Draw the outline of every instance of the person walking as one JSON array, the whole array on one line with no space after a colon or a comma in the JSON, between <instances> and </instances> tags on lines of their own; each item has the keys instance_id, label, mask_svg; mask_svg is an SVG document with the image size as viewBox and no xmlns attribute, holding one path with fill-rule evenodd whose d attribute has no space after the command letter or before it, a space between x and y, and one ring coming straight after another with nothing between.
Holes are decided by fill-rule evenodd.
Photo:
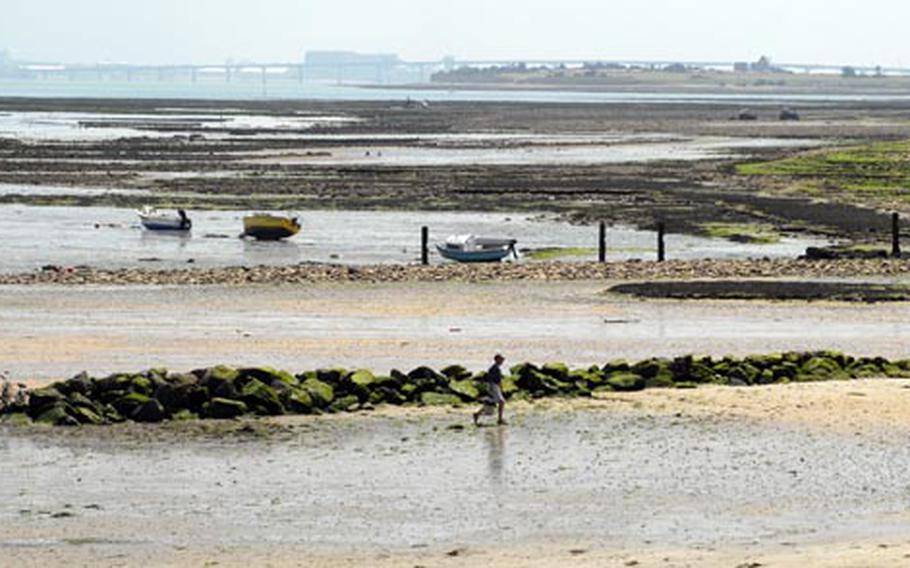
<instances>
[{"instance_id":1,"label":"person walking","mask_svg":"<svg viewBox=\"0 0 910 568\"><path fill-rule=\"evenodd\" d=\"M501 389L502 377L501 365L505 362L505 358L500 354L494 355L494 363L489 369L486 374L485 381L487 385L489 400L485 403L483 407L473 414L473 420L475 425L479 426L479 417L486 416L492 415L496 410L498 418L497 424L502 425L506 424L503 417L505 403L505 399Z\"/></svg>"}]
</instances>

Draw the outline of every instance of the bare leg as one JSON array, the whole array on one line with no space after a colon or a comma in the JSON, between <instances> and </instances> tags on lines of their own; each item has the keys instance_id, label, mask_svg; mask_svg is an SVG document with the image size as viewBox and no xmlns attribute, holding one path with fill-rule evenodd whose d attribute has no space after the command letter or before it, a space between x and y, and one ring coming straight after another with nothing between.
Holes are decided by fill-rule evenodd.
<instances>
[{"instance_id":1,"label":"bare leg","mask_svg":"<svg viewBox=\"0 0 910 568\"><path fill-rule=\"evenodd\" d=\"M483 408L482 408L474 413L473 414L473 422L475 426L479 426L479 418L482 412L483 412Z\"/></svg>"},{"instance_id":2,"label":"bare leg","mask_svg":"<svg viewBox=\"0 0 910 568\"><path fill-rule=\"evenodd\" d=\"M503 418L503 415L505 404L504 402L500 402L498 405L498 424L501 425L505 425L506 423Z\"/></svg>"}]
</instances>

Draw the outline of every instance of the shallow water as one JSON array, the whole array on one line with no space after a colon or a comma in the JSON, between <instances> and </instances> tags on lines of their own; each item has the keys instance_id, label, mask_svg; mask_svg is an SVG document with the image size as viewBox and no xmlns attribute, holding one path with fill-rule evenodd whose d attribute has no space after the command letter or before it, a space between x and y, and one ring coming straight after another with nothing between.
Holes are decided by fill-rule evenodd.
<instances>
[{"instance_id":1,"label":"shallow water","mask_svg":"<svg viewBox=\"0 0 910 568\"><path fill-rule=\"evenodd\" d=\"M596 255L598 227L575 226L542 216L532 217L525 213L342 211L306 211L299 214L304 230L297 236L284 242L259 242L236 238L242 231L243 211L189 211L195 227L190 235L171 234L143 231L133 210L102 207L0 205L0 242L4 243L0 272L30 271L48 264L67 266L88 265L99 267L185 267L189 261L201 267L268 264L279 265L307 262L327 262L357 265L379 263L406 263L420 260L420 226L431 227L431 241L442 241L450 235L470 233L518 239L519 248L584 247L592 252L569 260L592 260ZM772 245L734 243L730 241L672 234L666 238L669 258L796 256L821 242L817 239L789 238ZM608 232L608 258L612 260L655 257L656 233L615 226ZM433 262L442 261L433 249Z\"/></svg>"},{"instance_id":2,"label":"shallow water","mask_svg":"<svg viewBox=\"0 0 910 568\"><path fill-rule=\"evenodd\" d=\"M530 410L511 416L511 427L450 431L447 426L468 423L467 411L425 418L400 419L369 417L303 421L300 428L273 441L148 439L140 429L135 438L75 438L7 433L0 442L0 525L41 536L32 546L62 545L57 536L99 539L105 552L160 546L312 545L361 550L446 545L490 545L573 540L631 548L657 543L666 548L803 541L848 534L853 539L907 528L906 521L887 520L885 514L902 512L907 489L910 449L895 438L827 434L774 425L591 410ZM0 538L0 548L23 545L22 539ZM74 518L57 520L51 514L68 510Z\"/></svg>"},{"instance_id":3,"label":"shallow water","mask_svg":"<svg viewBox=\"0 0 910 568\"><path fill-rule=\"evenodd\" d=\"M41 141L56 140L69 141L112 140L125 137L169 137L194 132L198 129L230 129L240 133L259 129L290 130L305 130L317 126L330 126L356 121L356 118L333 116L302 116L298 114L278 116L215 111L211 113L117 114L109 113L43 112L0 112L0 137L8 137L28 141ZM224 137L228 134L208 132L205 137ZM162 127L166 130L158 130L154 127ZM181 128L188 125L193 128Z\"/></svg>"},{"instance_id":4,"label":"shallow water","mask_svg":"<svg viewBox=\"0 0 910 568\"><path fill-rule=\"evenodd\" d=\"M664 93L634 92L588 92L573 90L494 90L424 89L418 88L390 89L343 84L270 80L264 88L258 76L255 80L225 82L225 80L175 81L73 80L0 80L0 89L6 96L46 98L64 97L166 99L241 100L293 99L300 100L340 100L403 101L407 100L566 103L654 103L661 104L692 103L769 104L818 102L906 101L910 96L903 94L865 94L820 92L808 94L766 93L759 94L670 92Z\"/></svg>"},{"instance_id":5,"label":"shallow water","mask_svg":"<svg viewBox=\"0 0 910 568\"><path fill-rule=\"evenodd\" d=\"M529 164L550 165L636 163L672 160L677 161L691 161L728 158L742 152L763 148L805 148L821 145L818 140L760 138L698 137L687 139L667 139L667 137L619 136L607 143L541 135L535 138L524 138L524 145L479 148L392 146L375 147L366 145L357 145L335 148L316 154L307 155L305 150L275 153L271 156L250 161L258 163L341 165L349 164L364 165L421 166L456 165L466 166L479 165L525 165Z\"/></svg>"}]
</instances>

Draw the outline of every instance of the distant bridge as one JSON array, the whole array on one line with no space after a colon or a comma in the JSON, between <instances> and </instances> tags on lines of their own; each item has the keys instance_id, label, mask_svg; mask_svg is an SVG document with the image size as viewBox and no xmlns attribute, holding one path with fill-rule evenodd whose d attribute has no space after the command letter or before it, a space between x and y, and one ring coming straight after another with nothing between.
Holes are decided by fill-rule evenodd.
<instances>
[{"instance_id":1,"label":"distant bridge","mask_svg":"<svg viewBox=\"0 0 910 568\"><path fill-rule=\"evenodd\" d=\"M256 79L266 83L269 79L295 80L301 83L310 79L334 80L338 82L365 82L382 84L396 82L426 82L434 72L462 67L491 67L523 64L534 67L579 67L586 64L617 65L631 67L658 68L675 65L709 69L733 69L735 62L729 61L631 60L563 59L488 59L456 60L449 58L437 61L353 62L321 63L289 62L242 62L236 63L140 65L121 63L80 64L48 62L10 62L0 68L0 75L37 79L79 79L92 78L100 80L154 80L163 81L184 80L196 82L203 78L227 81ZM800 73L839 73L846 65L774 63L774 67ZM881 72L885 74L910 75L910 69L893 67L850 66L858 72L866 74Z\"/></svg>"}]
</instances>

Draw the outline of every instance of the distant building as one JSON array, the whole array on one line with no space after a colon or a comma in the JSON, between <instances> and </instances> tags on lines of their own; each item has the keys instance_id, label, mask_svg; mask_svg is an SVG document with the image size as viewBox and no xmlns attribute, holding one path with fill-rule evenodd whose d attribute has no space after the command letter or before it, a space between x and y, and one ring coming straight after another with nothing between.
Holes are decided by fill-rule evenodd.
<instances>
[{"instance_id":1,"label":"distant building","mask_svg":"<svg viewBox=\"0 0 910 568\"><path fill-rule=\"evenodd\" d=\"M738 62L734 63L734 71L742 73L748 72L763 73L788 73L788 71L780 67L773 65L771 58L767 56L761 56L757 61L752 63L744 62Z\"/></svg>"}]
</instances>

